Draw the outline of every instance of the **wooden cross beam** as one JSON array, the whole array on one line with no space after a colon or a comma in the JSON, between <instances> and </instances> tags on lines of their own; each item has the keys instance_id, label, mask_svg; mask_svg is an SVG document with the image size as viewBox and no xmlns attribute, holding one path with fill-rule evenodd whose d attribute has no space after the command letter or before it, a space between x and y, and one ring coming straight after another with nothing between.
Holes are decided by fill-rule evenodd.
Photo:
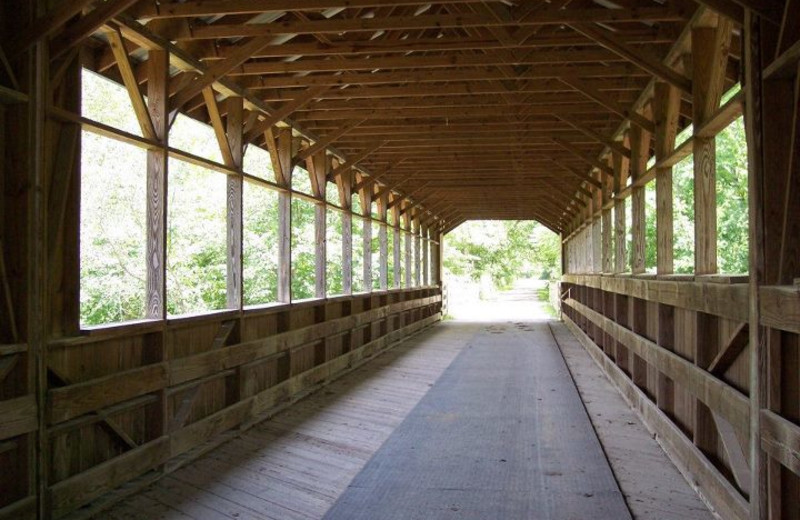
<instances>
[{"instance_id":1,"label":"wooden cross beam","mask_svg":"<svg viewBox=\"0 0 800 520\"><path fill-rule=\"evenodd\" d=\"M559 138L551 138L552 142L558 145L578 158L591 165L610 177L613 177L614 173L613 169L599 160L584 155L578 148L564 140Z\"/></svg>"},{"instance_id":2,"label":"wooden cross beam","mask_svg":"<svg viewBox=\"0 0 800 520\"><path fill-rule=\"evenodd\" d=\"M600 45L615 53L658 78L671 84L690 95L692 91L692 82L671 68L665 65L655 58L633 49L619 40L609 32L590 25L580 24L570 24L570 27L586 36Z\"/></svg>"}]
</instances>

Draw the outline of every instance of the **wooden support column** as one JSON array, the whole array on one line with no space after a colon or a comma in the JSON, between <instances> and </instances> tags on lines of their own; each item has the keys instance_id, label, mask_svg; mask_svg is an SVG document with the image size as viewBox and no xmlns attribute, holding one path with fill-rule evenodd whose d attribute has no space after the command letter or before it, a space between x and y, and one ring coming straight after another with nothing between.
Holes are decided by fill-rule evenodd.
<instances>
[{"instance_id":1,"label":"wooden support column","mask_svg":"<svg viewBox=\"0 0 800 520\"><path fill-rule=\"evenodd\" d=\"M656 169L656 216L657 238L657 274L672 274L674 270L673 190L672 167ZM655 138L655 152L656 162L663 160L671 154L674 149L680 114L681 94L679 90L666 83L656 82L654 89L653 109L656 127Z\"/></svg>"},{"instance_id":2,"label":"wooden support column","mask_svg":"<svg viewBox=\"0 0 800 520\"><path fill-rule=\"evenodd\" d=\"M645 186L637 186L632 189L632 247L631 270L633 274L643 274L646 270L646 226L645 203ZM630 130L630 140L631 154L630 169L632 178L635 182L646 173L649 156L651 135L637 126L632 126Z\"/></svg>"},{"instance_id":3,"label":"wooden support column","mask_svg":"<svg viewBox=\"0 0 800 520\"><path fill-rule=\"evenodd\" d=\"M791 285L800 275L800 159L800 70L796 53L792 56L790 45L800 39L796 24L798 3L786 2L783 25L778 33L774 25L747 8L745 16L745 71L746 83L745 124L747 132L749 160L750 262L750 317L749 322L751 415L750 422L751 500L751 519L791 518L800 508L800 485L797 474L775 458L776 449L787 454L796 449L789 440L769 441L767 417L775 415L797 421L798 363L796 335L762 325L767 303L763 295L764 286ZM797 316L784 315L785 323L796 328ZM772 312L785 314L785 310L772 308ZM784 65L776 71L775 64ZM770 443L773 450L765 450Z\"/></svg>"},{"instance_id":4,"label":"wooden support column","mask_svg":"<svg viewBox=\"0 0 800 520\"><path fill-rule=\"evenodd\" d=\"M379 235L379 286L380 290L388 290L388 241L387 216L388 194L382 194L377 202L380 222Z\"/></svg>"},{"instance_id":5,"label":"wooden support column","mask_svg":"<svg viewBox=\"0 0 800 520\"><path fill-rule=\"evenodd\" d=\"M419 287L421 283L421 225L418 212L415 212L415 215L412 221L412 227L414 235L414 286Z\"/></svg>"},{"instance_id":6,"label":"wooden support column","mask_svg":"<svg viewBox=\"0 0 800 520\"><path fill-rule=\"evenodd\" d=\"M621 273L627 271L626 217L625 213L626 209L626 203L624 199L620 198L616 198L614 208L614 212L615 224L614 228L615 248L615 263L614 272ZM619 195L627 183L629 172L629 160L619 153L613 152L614 174L614 193L615 197Z\"/></svg>"},{"instance_id":7,"label":"wooden support column","mask_svg":"<svg viewBox=\"0 0 800 520\"><path fill-rule=\"evenodd\" d=\"M278 206L278 279L277 297L279 302L286 303L291 302L291 200L292 162L293 155L292 151L293 141L291 128L280 128L275 132L271 129L266 132L266 139L272 162L277 183L286 189L279 193Z\"/></svg>"},{"instance_id":8,"label":"wooden support column","mask_svg":"<svg viewBox=\"0 0 800 520\"><path fill-rule=\"evenodd\" d=\"M362 218L363 234L363 270L364 290L371 293L373 289L372 270L372 223L371 216L372 194L372 186L363 189L358 193L361 198L363 220Z\"/></svg>"},{"instance_id":9,"label":"wooden support column","mask_svg":"<svg viewBox=\"0 0 800 520\"><path fill-rule=\"evenodd\" d=\"M599 191L593 195L590 206L591 210L592 226L592 258L593 262L591 272L598 273L602 272L602 209L602 193Z\"/></svg>"},{"instance_id":10,"label":"wooden support column","mask_svg":"<svg viewBox=\"0 0 800 520\"><path fill-rule=\"evenodd\" d=\"M342 214L341 222L342 228L342 271L343 294L352 294L352 283L353 279L352 262L352 171L348 171L336 177L336 179L339 195L340 206L345 210Z\"/></svg>"},{"instance_id":11,"label":"wooden support column","mask_svg":"<svg viewBox=\"0 0 800 520\"><path fill-rule=\"evenodd\" d=\"M243 305L243 268L242 264L243 248L243 143L243 98L233 96L226 99L227 125L227 140L232 162L229 166L237 170L240 175L229 175L227 179L227 277L227 308L241 309Z\"/></svg>"},{"instance_id":12,"label":"wooden support column","mask_svg":"<svg viewBox=\"0 0 800 520\"><path fill-rule=\"evenodd\" d=\"M434 242L431 242L431 284L437 286L441 286L442 279L441 276L441 250L443 243L442 236L436 228L433 228L431 237Z\"/></svg>"},{"instance_id":13,"label":"wooden support column","mask_svg":"<svg viewBox=\"0 0 800 520\"><path fill-rule=\"evenodd\" d=\"M146 317L153 319L166 319L166 257L167 201L168 127L169 123L168 106L169 53L162 50L150 50L147 62L148 78L147 86L148 92L148 109L160 147L149 149L147 155L147 271Z\"/></svg>"},{"instance_id":14,"label":"wooden support column","mask_svg":"<svg viewBox=\"0 0 800 520\"><path fill-rule=\"evenodd\" d=\"M732 26L726 17L717 17L717 27L696 27L692 29L693 123L695 129L699 128L710 119L719 107L725 84L725 73L727 65ZM717 218L716 195L716 138L701 137L696 135L693 141L694 172L695 252L695 275L713 274L717 272ZM695 364L706 369L717 352L718 322L717 317L698 311L695 316L696 328L694 351ZM711 410L698 398L695 402L694 433L694 443L705 453L715 453L718 437Z\"/></svg>"},{"instance_id":15,"label":"wooden support column","mask_svg":"<svg viewBox=\"0 0 800 520\"><path fill-rule=\"evenodd\" d=\"M421 226L423 251L422 252L422 285L428 286L430 282L429 260L430 242L428 237L429 231L427 224Z\"/></svg>"},{"instance_id":16,"label":"wooden support column","mask_svg":"<svg viewBox=\"0 0 800 520\"><path fill-rule=\"evenodd\" d=\"M45 136L44 151L46 155L46 241L47 265L48 333L54 337L75 335L79 330L79 247L80 223L80 140L81 126L72 122L63 122L50 119L47 123L47 132ZM55 99L53 103L68 110L79 112L81 100L80 64L74 60L65 73L65 77L59 88L51 94ZM41 71L45 81L49 83L49 72Z\"/></svg>"},{"instance_id":17,"label":"wooden support column","mask_svg":"<svg viewBox=\"0 0 800 520\"><path fill-rule=\"evenodd\" d=\"M412 285L412 263L413 265L412 250L411 230L410 211L403 214L404 222L404 231L405 253L405 287L409 289Z\"/></svg>"},{"instance_id":18,"label":"wooden support column","mask_svg":"<svg viewBox=\"0 0 800 520\"><path fill-rule=\"evenodd\" d=\"M394 205L391 210L393 215L393 259L394 281L394 287L398 288L402 287L402 282L401 275L402 271L401 260L401 249L402 245L401 238L401 224L399 210L400 210L399 205Z\"/></svg>"},{"instance_id":19,"label":"wooden support column","mask_svg":"<svg viewBox=\"0 0 800 520\"><path fill-rule=\"evenodd\" d=\"M664 275L673 274L674 268L673 190L672 167L656 169L656 215L657 243L656 262L657 274ZM656 128L655 135L655 156L657 162L669 156L674 149L678 128L681 98L681 94L678 89L664 82L656 82L654 89L653 109ZM674 350L675 336L675 311L673 306L658 303L658 344L667 350ZM659 407L669 415L674 412L675 389L673 381L660 372L657 377L656 401Z\"/></svg>"},{"instance_id":20,"label":"wooden support column","mask_svg":"<svg viewBox=\"0 0 800 520\"><path fill-rule=\"evenodd\" d=\"M725 75L728 59L732 25L726 17L718 17L718 27L697 27L692 30L693 120L694 128L698 129L712 117L719 107L725 84ZM717 223L716 200L716 145L715 138L695 136L693 142L694 174L695 236L695 274L713 274L717 272Z\"/></svg>"},{"instance_id":21,"label":"wooden support column","mask_svg":"<svg viewBox=\"0 0 800 520\"><path fill-rule=\"evenodd\" d=\"M614 251L614 240L615 236L612 222L613 220L611 208L606 206L612 201L613 179L605 178L602 182L602 244L601 250L602 258L602 272L607 273L613 272L614 268L614 263L613 259Z\"/></svg>"},{"instance_id":22,"label":"wooden support column","mask_svg":"<svg viewBox=\"0 0 800 520\"><path fill-rule=\"evenodd\" d=\"M326 192L327 176L329 169L329 159L324 149L316 152L306 159L307 169L311 179L312 193L316 199L315 204L315 298L325 298L327 291L327 206L325 200Z\"/></svg>"}]
</instances>

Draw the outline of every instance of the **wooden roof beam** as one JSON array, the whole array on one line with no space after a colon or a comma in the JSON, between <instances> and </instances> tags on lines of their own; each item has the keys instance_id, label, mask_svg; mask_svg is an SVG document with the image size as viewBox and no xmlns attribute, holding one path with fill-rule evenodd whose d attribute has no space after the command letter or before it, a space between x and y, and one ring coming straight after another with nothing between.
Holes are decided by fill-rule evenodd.
<instances>
[{"instance_id":1,"label":"wooden roof beam","mask_svg":"<svg viewBox=\"0 0 800 520\"><path fill-rule=\"evenodd\" d=\"M558 145L578 158L589 164L603 173L613 178L614 170L606 164L598 160L586 156L578 149L574 145L559 138L552 138L552 142Z\"/></svg>"},{"instance_id":2,"label":"wooden roof beam","mask_svg":"<svg viewBox=\"0 0 800 520\"><path fill-rule=\"evenodd\" d=\"M587 127L579 124L566 115L556 113L554 116L568 125L596 141L607 146L613 150L629 158L631 157L631 150L609 137L601 135Z\"/></svg>"},{"instance_id":3,"label":"wooden roof beam","mask_svg":"<svg viewBox=\"0 0 800 520\"><path fill-rule=\"evenodd\" d=\"M303 21L288 21L280 23L246 24L214 24L191 26L182 23L165 29L163 36L174 41L200 39L209 39L266 36L286 34L339 34L351 32L373 32L377 31L443 29L451 28L460 29L484 27L557 25L579 23L600 22L607 23L653 21L686 21L688 14L671 8L653 7L655 8L623 9L591 8L587 9L545 9L528 19L506 21L489 18L480 14L397 16L366 18L338 18Z\"/></svg>"},{"instance_id":4,"label":"wooden roof beam","mask_svg":"<svg viewBox=\"0 0 800 520\"><path fill-rule=\"evenodd\" d=\"M633 49L619 40L608 31L594 26L581 24L570 24L571 28L583 34L595 42L641 68L654 76L673 85L688 94L692 94L692 86L691 81L681 74L664 64L657 58L647 55L641 51Z\"/></svg>"},{"instance_id":5,"label":"wooden roof beam","mask_svg":"<svg viewBox=\"0 0 800 520\"><path fill-rule=\"evenodd\" d=\"M650 120L633 111L622 106L614 100L577 78L568 76L563 76L558 79L609 110L628 120L652 134L655 130L655 124Z\"/></svg>"},{"instance_id":6,"label":"wooden roof beam","mask_svg":"<svg viewBox=\"0 0 800 520\"><path fill-rule=\"evenodd\" d=\"M128 8L139 0L108 0L67 27L60 33L54 36L50 44L50 59L53 60L64 55L71 49L90 36L108 21Z\"/></svg>"},{"instance_id":7,"label":"wooden roof beam","mask_svg":"<svg viewBox=\"0 0 800 520\"><path fill-rule=\"evenodd\" d=\"M255 14L272 11L314 11L344 7L354 9L385 6L387 2L379 0L230 0L191 0L184 3L160 3L155 1L144 2L130 11L132 16L143 19L156 19L186 17L199 17L250 14ZM410 6L427 4L427 0L394 0L391 5L398 6ZM464 3L479 2L484 0L448 0L448 3Z\"/></svg>"},{"instance_id":8,"label":"wooden roof beam","mask_svg":"<svg viewBox=\"0 0 800 520\"><path fill-rule=\"evenodd\" d=\"M624 61L625 59L612 52L600 49L564 51L541 51L523 59L516 59L505 57L496 52L479 54L449 54L438 56L418 56L414 54L400 57L379 57L340 59L304 59L290 62L260 61L248 62L231 70L229 76L261 75L266 74L287 74L302 72L368 71L379 69L415 69L510 65L528 65L590 63Z\"/></svg>"},{"instance_id":9,"label":"wooden roof beam","mask_svg":"<svg viewBox=\"0 0 800 520\"><path fill-rule=\"evenodd\" d=\"M273 126L315 99L321 93L329 88L326 86L319 86L315 87L311 87L304 92L301 96L291 101L286 103L277 109L265 119L254 124L253 128L245 137L245 142L251 142L264 132L267 129Z\"/></svg>"},{"instance_id":10,"label":"wooden roof beam","mask_svg":"<svg viewBox=\"0 0 800 520\"><path fill-rule=\"evenodd\" d=\"M209 86L241 65L251 57L254 52L273 43L273 37L254 38L245 44L238 46L236 51L223 61L214 63L202 74L190 72L184 73L194 75L191 82L184 86L181 91L176 93L177 87L183 83L181 76L174 78L170 84L171 94L175 94L171 104L171 110L178 110L187 102L202 91L205 87Z\"/></svg>"},{"instance_id":11,"label":"wooden roof beam","mask_svg":"<svg viewBox=\"0 0 800 520\"><path fill-rule=\"evenodd\" d=\"M3 38L8 57L12 58L23 52L37 42L53 34L72 18L80 14L84 8L94 0L66 0L61 2L54 8L28 25L22 26L14 33Z\"/></svg>"},{"instance_id":12,"label":"wooden roof beam","mask_svg":"<svg viewBox=\"0 0 800 520\"><path fill-rule=\"evenodd\" d=\"M477 68L448 71L429 71L375 72L371 73L357 72L346 72L339 74L319 74L303 76L254 77L241 82L242 86L253 90L264 89L299 87L307 87L313 85L343 86L348 85L373 85L405 83L411 85L418 83L472 81L498 81L508 79L503 73L493 68ZM650 77L639 68L626 63L607 66L602 65L586 66L580 69L581 77L617 78L622 77ZM564 76L575 75L578 71L574 66L554 66L548 67L536 67L517 75L512 81L524 81L532 79L554 79Z\"/></svg>"},{"instance_id":13,"label":"wooden roof beam","mask_svg":"<svg viewBox=\"0 0 800 520\"><path fill-rule=\"evenodd\" d=\"M373 145L362 152L359 155L348 160L343 164L334 169L329 176L329 180L335 179L344 172L348 171L354 167L359 163L382 147L387 141L383 141Z\"/></svg>"},{"instance_id":14,"label":"wooden roof beam","mask_svg":"<svg viewBox=\"0 0 800 520\"><path fill-rule=\"evenodd\" d=\"M367 119L357 119L348 122L339 129L324 136L317 141L311 146L299 152L294 160L299 162L309 157L315 153L328 147L328 146L365 121Z\"/></svg>"}]
</instances>

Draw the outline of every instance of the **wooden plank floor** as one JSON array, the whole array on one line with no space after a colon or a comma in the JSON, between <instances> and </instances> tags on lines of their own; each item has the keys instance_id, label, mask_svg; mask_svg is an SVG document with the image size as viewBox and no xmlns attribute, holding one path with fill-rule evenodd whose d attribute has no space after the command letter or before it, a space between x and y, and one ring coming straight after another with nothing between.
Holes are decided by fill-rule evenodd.
<instances>
[{"instance_id":1,"label":"wooden plank floor","mask_svg":"<svg viewBox=\"0 0 800 520\"><path fill-rule=\"evenodd\" d=\"M474 337L504 328L548 327L547 320L539 305L530 301L532 293L518 290L491 304L463 311L464 320L444 322L411 338L268 421L259 424L99 516L112 519L246 519L318 519L323 518L382 446L386 443ZM587 406L589 415L609 457L612 469L634 519L711 519L710 514L607 380L600 373L591 371L594 364L582 349L568 342L568 331L556 328L555 332ZM454 519L467 517L452 511Z\"/></svg>"},{"instance_id":2,"label":"wooden plank floor","mask_svg":"<svg viewBox=\"0 0 800 520\"><path fill-rule=\"evenodd\" d=\"M559 322L551 322L550 326L573 376L585 406L634 517L643 520L675 519L712 520L714 516L672 463L648 430L605 376L599 367L565 326Z\"/></svg>"},{"instance_id":3,"label":"wooden plank floor","mask_svg":"<svg viewBox=\"0 0 800 520\"><path fill-rule=\"evenodd\" d=\"M479 325L475 324L458 325L448 322L414 336L267 421L255 426L194 462L165 477L149 488L101 514L102 518L119 519L198 519L280 520L321 518L372 456L422 398L460 351Z\"/></svg>"}]
</instances>

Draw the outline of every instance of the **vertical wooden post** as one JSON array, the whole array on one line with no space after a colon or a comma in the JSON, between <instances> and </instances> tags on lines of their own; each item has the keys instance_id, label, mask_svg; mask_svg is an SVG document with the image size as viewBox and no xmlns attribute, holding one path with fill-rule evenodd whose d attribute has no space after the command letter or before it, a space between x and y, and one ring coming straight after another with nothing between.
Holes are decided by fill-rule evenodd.
<instances>
[{"instance_id":1,"label":"vertical wooden post","mask_svg":"<svg viewBox=\"0 0 800 520\"><path fill-rule=\"evenodd\" d=\"M787 1L783 26L778 34L774 25L746 9L745 24L745 71L746 85L745 124L747 132L749 159L750 265L750 388L751 410L750 424L751 478L751 519L772 519L794 514L799 508L798 478L762 449L761 413L767 410L796 419L798 400L791 398L797 391L797 339L778 330L761 326L761 289L766 285L789 285L800 276L800 231L800 163L797 159L800 148L800 70L795 62L786 74L765 75L763 70L800 35L795 25L798 4Z\"/></svg>"},{"instance_id":2,"label":"vertical wooden post","mask_svg":"<svg viewBox=\"0 0 800 520\"><path fill-rule=\"evenodd\" d=\"M80 142L81 126L72 122L63 122L50 119L46 123L48 131L45 135L46 171L46 218L47 288L48 312L47 329L51 337L70 336L78 333L80 308L79 298L80 272L79 266L80 206L80 160L81 149ZM57 90L47 94L53 97L52 103L71 111L80 113L81 95L80 63L76 60L68 67L63 81ZM49 84L49 71L42 71L43 80Z\"/></svg>"},{"instance_id":3,"label":"vertical wooden post","mask_svg":"<svg viewBox=\"0 0 800 520\"><path fill-rule=\"evenodd\" d=\"M662 275L672 274L674 270L673 190L672 167L656 169L656 182L657 274ZM678 129L681 95L678 89L665 82L656 82L654 89L653 109L655 122L655 156L657 162L665 158L673 151ZM658 303L658 345L673 351L675 339L674 307ZM670 415L674 410L674 382L663 374L659 372L657 379L656 400L659 407Z\"/></svg>"},{"instance_id":4,"label":"vertical wooden post","mask_svg":"<svg viewBox=\"0 0 800 520\"><path fill-rule=\"evenodd\" d=\"M723 92L732 25L726 17L718 17L718 27L697 27L692 30L693 122L695 129L699 128L718 110ZM693 140L694 172L695 237L695 274L713 274L717 272L717 223L716 200L716 155L715 138L695 136Z\"/></svg>"},{"instance_id":5,"label":"vertical wooden post","mask_svg":"<svg viewBox=\"0 0 800 520\"><path fill-rule=\"evenodd\" d=\"M306 161L309 174L311 179L312 193L316 199L315 206L315 298L325 298L327 291L327 206L325 200L329 159L324 149L311 155Z\"/></svg>"},{"instance_id":6,"label":"vertical wooden post","mask_svg":"<svg viewBox=\"0 0 800 520\"><path fill-rule=\"evenodd\" d=\"M371 293L373 289L372 268L372 222L371 218L372 214L371 208L372 202L372 186L361 190L359 194L361 198L362 209L362 213L364 217L362 221L363 231L363 270L364 290Z\"/></svg>"},{"instance_id":7,"label":"vertical wooden post","mask_svg":"<svg viewBox=\"0 0 800 520\"><path fill-rule=\"evenodd\" d=\"M169 99L167 90L169 77L169 58L167 50L150 50L147 63L148 71L148 109L160 147L147 150L147 300L146 317L154 319L166 319L166 255L167 203L168 127L169 123L168 106Z\"/></svg>"},{"instance_id":8,"label":"vertical wooden post","mask_svg":"<svg viewBox=\"0 0 800 520\"><path fill-rule=\"evenodd\" d=\"M243 241L243 152L243 98L232 96L226 99L227 119L227 138L233 164L229 166L236 168L240 175L229 175L227 179L227 287L227 308L241 309L243 305L243 269L242 265Z\"/></svg>"},{"instance_id":9,"label":"vertical wooden post","mask_svg":"<svg viewBox=\"0 0 800 520\"><path fill-rule=\"evenodd\" d=\"M414 237L414 286L419 287L421 283L421 225L419 213L417 211L412 221Z\"/></svg>"},{"instance_id":10,"label":"vertical wooden post","mask_svg":"<svg viewBox=\"0 0 800 520\"><path fill-rule=\"evenodd\" d=\"M36 474L36 493L38 518L47 519L50 511L49 502L50 447L47 416L48 360L48 308L46 279L47 261L46 244L41 238L46 235L46 215L43 210L46 206L46 156L45 144L49 83L48 79L49 63L48 43L42 40L35 47L28 65L31 71L29 76L31 97L29 101L27 117L20 115L26 120L28 133L25 139L20 139L20 156L29 158L27 165L31 171L20 171L21 182L17 185L25 195L27 251L19 252L26 262L21 271L27 276L23 283L26 290L26 313L27 337L34 374L38 425L34 450L30 450L31 456L30 463Z\"/></svg>"},{"instance_id":11,"label":"vertical wooden post","mask_svg":"<svg viewBox=\"0 0 800 520\"><path fill-rule=\"evenodd\" d=\"M401 223L399 211L400 209L399 205L395 204L392 208L393 220L393 259L394 281L394 287L398 288L402 287L402 282L401 275L402 271L401 260L401 249L402 245L401 238Z\"/></svg>"},{"instance_id":12,"label":"vertical wooden post","mask_svg":"<svg viewBox=\"0 0 800 520\"><path fill-rule=\"evenodd\" d=\"M383 194L377 202L380 222L379 235L379 286L380 290L388 290L388 241L387 218L387 214L388 194Z\"/></svg>"},{"instance_id":13,"label":"vertical wooden post","mask_svg":"<svg viewBox=\"0 0 800 520\"><path fill-rule=\"evenodd\" d=\"M429 259L430 242L428 238L429 230L427 224L421 226L422 246L422 285L428 286L430 282Z\"/></svg>"},{"instance_id":14,"label":"vertical wooden post","mask_svg":"<svg viewBox=\"0 0 800 520\"><path fill-rule=\"evenodd\" d=\"M614 226L615 246L615 272L620 273L627 271L626 217L625 213L626 209L626 200L617 198L615 202L614 208L615 228ZM614 175L614 192L615 196L621 193L627 182L629 171L629 160L617 152L613 152Z\"/></svg>"},{"instance_id":15,"label":"vertical wooden post","mask_svg":"<svg viewBox=\"0 0 800 520\"><path fill-rule=\"evenodd\" d=\"M266 138L277 183L286 190L279 192L278 207L278 280L277 297L279 302L287 303L291 302L291 205L292 159L292 150L293 142L291 128L280 128L275 132L271 129L266 132Z\"/></svg>"},{"instance_id":16,"label":"vertical wooden post","mask_svg":"<svg viewBox=\"0 0 800 520\"><path fill-rule=\"evenodd\" d=\"M755 520L766 519L768 514L768 488L767 465L761 445L760 413L767 403L768 391L767 350L761 342L764 332L760 325L759 288L765 281L765 254L764 233L765 219L763 202L764 176L763 166L764 138L762 131L762 106L763 100L761 19L747 8L743 28L743 34L745 105L745 124L748 148L748 194L749 216L749 314L750 372L749 376L750 402L750 462L751 472L750 519Z\"/></svg>"},{"instance_id":17,"label":"vertical wooden post","mask_svg":"<svg viewBox=\"0 0 800 520\"><path fill-rule=\"evenodd\" d=\"M631 270L633 274L640 274L646 272L646 226L645 203L645 186L635 186L632 191L632 261ZM631 159L630 164L631 175L634 182L646 174L650 147L650 134L637 125L633 125L630 130Z\"/></svg>"},{"instance_id":18,"label":"vertical wooden post","mask_svg":"<svg viewBox=\"0 0 800 520\"><path fill-rule=\"evenodd\" d=\"M602 246L603 248L602 237L602 193L598 191L594 192L589 205L591 213L592 223L592 270L593 273L601 273L603 267Z\"/></svg>"},{"instance_id":19,"label":"vertical wooden post","mask_svg":"<svg viewBox=\"0 0 800 520\"><path fill-rule=\"evenodd\" d=\"M435 228L431 231L433 232L431 237L434 242L431 243L431 285L441 286L442 279L441 276L441 257L442 237L441 233L439 233L437 228Z\"/></svg>"},{"instance_id":20,"label":"vertical wooden post","mask_svg":"<svg viewBox=\"0 0 800 520\"><path fill-rule=\"evenodd\" d=\"M339 193L340 205L344 210L341 221L342 229L342 272L343 294L352 294L352 218L352 170L339 175L336 179Z\"/></svg>"},{"instance_id":21,"label":"vertical wooden post","mask_svg":"<svg viewBox=\"0 0 800 520\"><path fill-rule=\"evenodd\" d=\"M404 224L405 259L405 287L409 289L412 285L412 242L411 238L412 236L410 230L411 228L410 213L408 211L403 214Z\"/></svg>"},{"instance_id":22,"label":"vertical wooden post","mask_svg":"<svg viewBox=\"0 0 800 520\"><path fill-rule=\"evenodd\" d=\"M614 255L614 234L612 222L612 210L605 207L612 199L613 180L609 179L603 179L602 182L602 240L602 272L607 273L613 272L614 268L613 253Z\"/></svg>"},{"instance_id":23,"label":"vertical wooden post","mask_svg":"<svg viewBox=\"0 0 800 520\"><path fill-rule=\"evenodd\" d=\"M725 75L728 59L728 50L732 26L725 17L717 17L717 27L695 27L692 31L692 49L693 123L696 130L710 119L719 107L725 83ZM716 196L716 144L715 139L695 135L693 141L694 174L695 254L695 275L713 274L717 272L717 219ZM696 365L706 368L715 353L718 334L717 317L698 311L695 316L696 328L694 359ZM703 451L713 453L718 437L710 409L700 400L695 401L694 442Z\"/></svg>"},{"instance_id":24,"label":"vertical wooden post","mask_svg":"<svg viewBox=\"0 0 800 520\"><path fill-rule=\"evenodd\" d=\"M656 216L657 238L657 274L672 274L674 270L673 188L672 167L656 169ZM657 82L654 89L654 99L653 106L656 130L655 135L655 155L657 163L667 157L674 149L678 127L681 98L679 90L666 82Z\"/></svg>"}]
</instances>

